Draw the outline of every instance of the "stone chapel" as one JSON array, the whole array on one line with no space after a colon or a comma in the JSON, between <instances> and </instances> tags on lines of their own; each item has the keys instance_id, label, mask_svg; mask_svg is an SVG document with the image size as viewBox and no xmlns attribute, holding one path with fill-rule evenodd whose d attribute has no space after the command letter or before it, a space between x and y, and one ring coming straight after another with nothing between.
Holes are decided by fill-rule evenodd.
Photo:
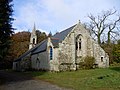
<instances>
[{"instance_id":1,"label":"stone chapel","mask_svg":"<svg viewBox=\"0 0 120 90\"><path fill-rule=\"evenodd\" d=\"M57 71L61 71L66 70L69 68L70 70L74 70L79 69L80 65L79 63L82 62L84 62L84 58L87 56L91 56L95 58L95 64L102 68L109 67L109 56L91 36L89 30L85 29L83 25L80 22L50 37L40 43L37 44L36 40L37 40L35 24L31 34L30 41L29 50L26 52L13 62L13 70L23 70L31 68L36 70L40 70Z\"/></svg>"}]
</instances>

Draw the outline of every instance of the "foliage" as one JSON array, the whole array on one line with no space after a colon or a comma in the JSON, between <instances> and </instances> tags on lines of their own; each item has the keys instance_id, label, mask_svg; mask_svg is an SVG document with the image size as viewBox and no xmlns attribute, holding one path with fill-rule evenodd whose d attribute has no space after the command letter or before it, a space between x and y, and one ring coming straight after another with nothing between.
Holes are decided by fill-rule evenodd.
<instances>
[{"instance_id":1,"label":"foliage","mask_svg":"<svg viewBox=\"0 0 120 90\"><path fill-rule=\"evenodd\" d=\"M13 60L17 58L22 54L27 51L29 47L30 33L31 32L27 32L23 31L24 32L19 32L15 34L11 37L12 41L11 47L10 48L8 56L9 54L11 56L11 60ZM10 59L10 58L9 57L9 59Z\"/></svg>"},{"instance_id":2,"label":"foliage","mask_svg":"<svg viewBox=\"0 0 120 90\"><path fill-rule=\"evenodd\" d=\"M30 32L25 31L21 31L23 32L19 32L12 35L14 36L11 36L12 43L10 47L9 52L6 57L6 61L11 62L12 62L20 56L27 51L28 51L29 47L30 37ZM47 35L43 32L41 32L37 30L37 36L38 40L37 38L38 42L39 43L47 37Z\"/></svg>"},{"instance_id":3,"label":"foliage","mask_svg":"<svg viewBox=\"0 0 120 90\"><path fill-rule=\"evenodd\" d=\"M10 44L10 37L13 33L12 22L13 21L12 14L13 11L11 2L13 1L11 0L0 0L0 60L1 62L4 58L5 60L5 57L8 51Z\"/></svg>"},{"instance_id":4,"label":"foliage","mask_svg":"<svg viewBox=\"0 0 120 90\"><path fill-rule=\"evenodd\" d=\"M120 90L120 67L109 67L111 68L101 69L96 69L86 70L82 70L67 72L69 71L57 73L52 72L54 73L48 72L25 72L24 76L25 74L32 75L34 77L38 78L42 80L47 81L51 83L55 84L62 87L71 88L75 90Z\"/></svg>"},{"instance_id":5,"label":"foliage","mask_svg":"<svg viewBox=\"0 0 120 90\"><path fill-rule=\"evenodd\" d=\"M102 47L108 55L109 57L109 62L111 65L114 61L113 56L113 52L114 44L109 44L109 45L105 43L100 45L102 46Z\"/></svg>"},{"instance_id":6,"label":"foliage","mask_svg":"<svg viewBox=\"0 0 120 90\"><path fill-rule=\"evenodd\" d=\"M119 63L120 63L120 44L117 44L114 46L113 53L114 62Z\"/></svg>"},{"instance_id":7,"label":"foliage","mask_svg":"<svg viewBox=\"0 0 120 90\"><path fill-rule=\"evenodd\" d=\"M120 40L118 40L117 43L120 44Z\"/></svg>"},{"instance_id":8,"label":"foliage","mask_svg":"<svg viewBox=\"0 0 120 90\"><path fill-rule=\"evenodd\" d=\"M86 56L84 59L83 66L83 68L88 69L92 69L95 63L95 58L90 56Z\"/></svg>"},{"instance_id":9,"label":"foliage","mask_svg":"<svg viewBox=\"0 0 120 90\"><path fill-rule=\"evenodd\" d=\"M47 38L47 36L45 32L41 32L38 30L36 31L37 37L37 43L39 43L45 39Z\"/></svg>"},{"instance_id":10,"label":"foliage","mask_svg":"<svg viewBox=\"0 0 120 90\"><path fill-rule=\"evenodd\" d=\"M105 44L105 43L101 45L106 52L108 53L109 57L110 61L109 59L110 63L111 64L120 63L120 44L119 43L117 44ZM118 41L119 41L119 40L118 39Z\"/></svg>"}]
</instances>

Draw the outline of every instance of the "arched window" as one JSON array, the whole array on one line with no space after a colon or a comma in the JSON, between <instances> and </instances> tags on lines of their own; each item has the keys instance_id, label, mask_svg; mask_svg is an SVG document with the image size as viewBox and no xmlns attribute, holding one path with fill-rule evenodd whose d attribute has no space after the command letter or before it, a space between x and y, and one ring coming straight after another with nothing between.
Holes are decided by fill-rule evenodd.
<instances>
[{"instance_id":1,"label":"arched window","mask_svg":"<svg viewBox=\"0 0 120 90\"><path fill-rule=\"evenodd\" d=\"M33 38L33 44L35 44L35 38Z\"/></svg>"},{"instance_id":2,"label":"arched window","mask_svg":"<svg viewBox=\"0 0 120 90\"><path fill-rule=\"evenodd\" d=\"M81 37L79 40L79 50L81 50Z\"/></svg>"},{"instance_id":3,"label":"arched window","mask_svg":"<svg viewBox=\"0 0 120 90\"><path fill-rule=\"evenodd\" d=\"M38 57L37 56L36 64L38 71L40 67L40 61Z\"/></svg>"},{"instance_id":4,"label":"arched window","mask_svg":"<svg viewBox=\"0 0 120 90\"><path fill-rule=\"evenodd\" d=\"M78 42L76 40L76 50L78 50Z\"/></svg>"},{"instance_id":5,"label":"arched window","mask_svg":"<svg viewBox=\"0 0 120 90\"><path fill-rule=\"evenodd\" d=\"M103 62L103 55L101 58L101 62Z\"/></svg>"},{"instance_id":6,"label":"arched window","mask_svg":"<svg viewBox=\"0 0 120 90\"><path fill-rule=\"evenodd\" d=\"M53 50L51 46L49 52L50 50L50 60L54 59L53 58Z\"/></svg>"},{"instance_id":7,"label":"arched window","mask_svg":"<svg viewBox=\"0 0 120 90\"><path fill-rule=\"evenodd\" d=\"M81 49L82 45L81 47L82 43L82 38L81 40L82 36L81 34L77 36L76 39L76 50L81 50Z\"/></svg>"}]
</instances>

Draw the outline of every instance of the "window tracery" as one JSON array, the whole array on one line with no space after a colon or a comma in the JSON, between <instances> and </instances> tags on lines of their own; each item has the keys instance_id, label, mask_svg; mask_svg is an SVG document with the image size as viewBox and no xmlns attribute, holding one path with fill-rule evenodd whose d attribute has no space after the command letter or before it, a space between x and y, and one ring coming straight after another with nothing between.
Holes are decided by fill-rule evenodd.
<instances>
[{"instance_id":1,"label":"window tracery","mask_svg":"<svg viewBox=\"0 0 120 90\"><path fill-rule=\"evenodd\" d=\"M81 34L77 36L76 39L76 50L79 50L77 51L81 50L82 46L82 35Z\"/></svg>"}]
</instances>

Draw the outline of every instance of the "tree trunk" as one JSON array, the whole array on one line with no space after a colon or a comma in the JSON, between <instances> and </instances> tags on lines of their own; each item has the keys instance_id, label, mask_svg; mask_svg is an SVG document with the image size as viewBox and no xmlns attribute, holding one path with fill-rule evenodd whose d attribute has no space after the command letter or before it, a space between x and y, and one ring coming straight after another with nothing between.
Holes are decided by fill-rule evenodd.
<instances>
[{"instance_id":1,"label":"tree trunk","mask_svg":"<svg viewBox=\"0 0 120 90\"><path fill-rule=\"evenodd\" d=\"M109 45L111 41L110 38L110 30L108 33L108 38L107 42Z\"/></svg>"},{"instance_id":2,"label":"tree trunk","mask_svg":"<svg viewBox=\"0 0 120 90\"><path fill-rule=\"evenodd\" d=\"M98 37L98 44L102 44L101 43L100 35L98 35L97 39Z\"/></svg>"}]
</instances>

